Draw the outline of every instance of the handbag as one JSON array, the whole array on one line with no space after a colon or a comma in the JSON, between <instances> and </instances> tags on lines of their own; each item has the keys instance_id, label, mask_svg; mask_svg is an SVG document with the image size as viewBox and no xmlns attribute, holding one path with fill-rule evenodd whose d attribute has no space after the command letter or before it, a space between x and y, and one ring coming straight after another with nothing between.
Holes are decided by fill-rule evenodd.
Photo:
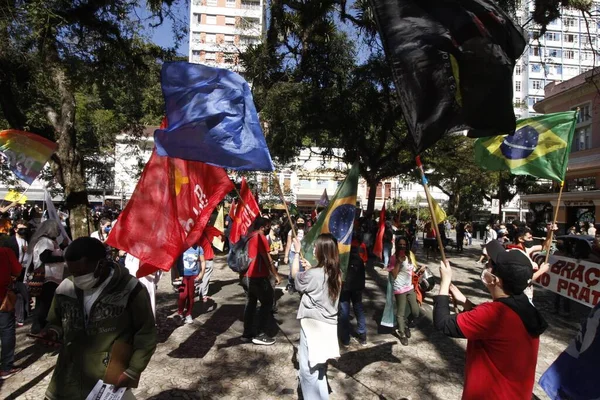
<instances>
[{"instance_id":1,"label":"handbag","mask_svg":"<svg viewBox=\"0 0 600 400\"><path fill-rule=\"evenodd\" d=\"M13 312L15 309L16 302L17 298L17 296L13 290L13 285L11 284L7 287L7 291L3 301L1 305L0 306L0 312Z\"/></svg>"},{"instance_id":2,"label":"handbag","mask_svg":"<svg viewBox=\"0 0 600 400\"><path fill-rule=\"evenodd\" d=\"M33 271L28 277L27 285L29 293L31 297L35 297L40 296L42 292L42 288L45 281L45 266L43 263L41 266L33 270Z\"/></svg>"}]
</instances>

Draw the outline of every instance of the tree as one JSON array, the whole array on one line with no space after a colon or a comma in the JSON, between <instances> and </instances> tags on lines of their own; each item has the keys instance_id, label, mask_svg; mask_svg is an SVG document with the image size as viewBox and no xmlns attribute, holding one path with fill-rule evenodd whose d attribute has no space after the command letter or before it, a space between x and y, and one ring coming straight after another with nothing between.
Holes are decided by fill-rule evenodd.
<instances>
[{"instance_id":1,"label":"tree","mask_svg":"<svg viewBox=\"0 0 600 400\"><path fill-rule=\"evenodd\" d=\"M348 163L359 161L360 171L370 188L367 212L373 212L377 185L382 179L408 172L415 166L405 141L407 133L389 68L380 49L372 52L365 62L359 65L354 44L335 22L336 2L312 2L278 1L273 3L269 29L266 43L251 48L241 56L247 79L251 81L256 103L266 127L267 140L272 154L277 161L284 163L292 160L302 148L319 148L319 156L335 157L334 148L344 149L344 161Z\"/></svg>"},{"instance_id":2,"label":"tree","mask_svg":"<svg viewBox=\"0 0 600 400\"><path fill-rule=\"evenodd\" d=\"M143 23L160 24L166 18L173 18L170 8L175 0L148 0L146 4L152 15L148 22L133 19L135 9L143 6L141 1L107 0L91 2L28 0L20 1L10 0L0 4L0 110L9 127L34 132L58 143L58 149L51 161L53 176L64 191L67 207L71 212L71 228L74 237L88 235L86 169L88 165L101 169L105 160L103 156L112 151L116 134L122 132L141 133L142 125L158 115L162 106L154 99L158 77L157 60L173 57L174 49L166 50L146 43L141 34ZM174 20L174 31L184 32L179 21Z\"/></svg>"}]
</instances>

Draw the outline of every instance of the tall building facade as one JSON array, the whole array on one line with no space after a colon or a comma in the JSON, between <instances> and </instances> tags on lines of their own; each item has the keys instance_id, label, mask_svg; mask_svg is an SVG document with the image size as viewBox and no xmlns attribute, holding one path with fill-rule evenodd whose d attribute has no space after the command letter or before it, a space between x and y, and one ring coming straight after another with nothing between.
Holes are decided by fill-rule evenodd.
<instances>
[{"instance_id":1,"label":"tall building facade","mask_svg":"<svg viewBox=\"0 0 600 400\"><path fill-rule=\"evenodd\" d=\"M600 28L600 2L593 1L591 16L584 17L580 11L566 8L562 9L561 18L551 22L547 27L547 31L542 35L539 27L532 23L533 1L529 0L523 0L520 9L517 13L517 21L521 26L525 25L529 39L529 44L515 67L513 83L515 112L517 119L537 114L533 107L538 102L544 99L544 88L547 84L564 82L599 65L600 65L600 55L598 51Z\"/></svg>"},{"instance_id":2,"label":"tall building facade","mask_svg":"<svg viewBox=\"0 0 600 400\"><path fill-rule=\"evenodd\" d=\"M190 28L189 61L195 63L200 63L211 66L230 69L236 71L241 71L238 55L250 45L260 43L263 35L264 17L264 0L192 0L190 10Z\"/></svg>"}]
</instances>

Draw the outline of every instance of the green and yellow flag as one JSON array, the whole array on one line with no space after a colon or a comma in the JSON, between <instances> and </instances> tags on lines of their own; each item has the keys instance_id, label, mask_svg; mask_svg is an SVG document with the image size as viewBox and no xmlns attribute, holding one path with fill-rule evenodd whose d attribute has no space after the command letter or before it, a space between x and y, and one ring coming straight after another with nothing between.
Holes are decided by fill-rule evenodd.
<instances>
[{"instance_id":1,"label":"green and yellow flag","mask_svg":"<svg viewBox=\"0 0 600 400\"><path fill-rule=\"evenodd\" d=\"M518 120L516 130L513 136L505 135L477 139L474 146L476 163L484 169L497 171L502 170L507 170L516 175L530 175L540 178L550 179L561 182L565 177L576 121L576 111L569 111L544 115Z\"/></svg>"},{"instance_id":2,"label":"green and yellow flag","mask_svg":"<svg viewBox=\"0 0 600 400\"><path fill-rule=\"evenodd\" d=\"M350 170L348 175L344 181L339 187L325 210L321 212L317 221L303 239L302 244L303 256L313 265L317 264L313 254L314 245L318 236L323 233L330 233L337 239L340 258L340 267L344 277L347 269L350 251L356 208L356 203L359 173L359 168L358 163L355 163Z\"/></svg>"},{"instance_id":3,"label":"green and yellow flag","mask_svg":"<svg viewBox=\"0 0 600 400\"><path fill-rule=\"evenodd\" d=\"M447 216L445 212L439 205L433 197L430 199L432 200L436 221L438 224L446 220Z\"/></svg>"}]
</instances>

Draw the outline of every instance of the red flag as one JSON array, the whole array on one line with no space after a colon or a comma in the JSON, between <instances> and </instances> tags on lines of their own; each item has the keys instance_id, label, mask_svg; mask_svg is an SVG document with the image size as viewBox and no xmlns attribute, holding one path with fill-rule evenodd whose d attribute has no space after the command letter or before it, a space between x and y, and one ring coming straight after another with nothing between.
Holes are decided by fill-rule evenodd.
<instances>
[{"instance_id":1,"label":"red flag","mask_svg":"<svg viewBox=\"0 0 600 400\"><path fill-rule=\"evenodd\" d=\"M176 259L187 249L198 241L214 209L227 193L233 189L233 184L224 169L199 162L159 156L154 152L145 167L134 193L108 237L107 242L110 246L126 251L141 260L137 276L144 276L159 269L168 271Z\"/></svg>"},{"instance_id":2,"label":"red flag","mask_svg":"<svg viewBox=\"0 0 600 400\"><path fill-rule=\"evenodd\" d=\"M379 223L378 231L373 249L373 254L382 259L383 244L383 240L385 228L385 201L380 212Z\"/></svg>"},{"instance_id":3,"label":"red flag","mask_svg":"<svg viewBox=\"0 0 600 400\"><path fill-rule=\"evenodd\" d=\"M229 212L229 216L232 222L234 220L235 216L236 208L237 204L235 199L233 199L231 204L230 207Z\"/></svg>"},{"instance_id":4,"label":"red flag","mask_svg":"<svg viewBox=\"0 0 600 400\"><path fill-rule=\"evenodd\" d=\"M230 243L236 243L241 237L247 233L248 229L256 217L260 214L260 210L255 198L251 192L244 177L243 176L240 191L240 199L239 199L233 220L232 227L230 233Z\"/></svg>"}]
</instances>

